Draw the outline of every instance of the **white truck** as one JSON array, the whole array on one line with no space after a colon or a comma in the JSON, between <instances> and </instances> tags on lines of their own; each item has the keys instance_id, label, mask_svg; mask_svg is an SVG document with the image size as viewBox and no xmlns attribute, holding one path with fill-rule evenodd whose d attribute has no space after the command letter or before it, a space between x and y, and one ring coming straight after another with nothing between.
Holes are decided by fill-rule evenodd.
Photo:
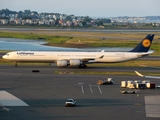
<instances>
[{"instance_id":1,"label":"white truck","mask_svg":"<svg viewBox=\"0 0 160 120\"><path fill-rule=\"evenodd\" d=\"M72 107L76 105L76 100L72 99L67 99L65 103L65 107Z\"/></svg>"}]
</instances>

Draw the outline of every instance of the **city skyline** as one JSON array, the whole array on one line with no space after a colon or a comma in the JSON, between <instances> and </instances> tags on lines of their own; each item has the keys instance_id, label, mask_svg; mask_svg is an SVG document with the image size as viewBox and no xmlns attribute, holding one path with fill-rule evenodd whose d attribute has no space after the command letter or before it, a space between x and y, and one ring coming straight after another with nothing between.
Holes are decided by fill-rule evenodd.
<instances>
[{"instance_id":1,"label":"city skyline","mask_svg":"<svg viewBox=\"0 0 160 120\"><path fill-rule=\"evenodd\" d=\"M43 12L52 13L56 13L72 15L81 16L101 17L109 17L128 16L134 16L138 17L149 16L159 16L160 14L160 9L159 5L160 1L158 0L115 0L111 1L107 0L101 0L97 1L89 0L85 1L85 0L78 1L72 0L68 0L64 2L64 0L44 0L46 1L35 0L31 1L31 0L26 1L24 0L16 0L12 1L8 0L1 0L0 3L0 9L6 9L6 8L13 11L22 11L27 10L36 11L39 13Z\"/></svg>"}]
</instances>

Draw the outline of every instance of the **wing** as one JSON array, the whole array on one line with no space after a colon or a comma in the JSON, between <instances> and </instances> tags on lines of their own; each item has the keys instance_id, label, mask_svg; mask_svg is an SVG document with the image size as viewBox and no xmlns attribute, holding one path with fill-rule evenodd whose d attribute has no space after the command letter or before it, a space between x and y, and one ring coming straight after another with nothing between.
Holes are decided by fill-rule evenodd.
<instances>
[{"instance_id":1,"label":"wing","mask_svg":"<svg viewBox=\"0 0 160 120\"><path fill-rule=\"evenodd\" d=\"M84 62L92 61L93 60L94 61L96 59L101 59L105 56L104 55L100 55L97 57L85 57L83 58L79 57L73 58L75 57L71 58L66 58L68 57L64 58L65 57L58 59L61 60L65 60L78 59Z\"/></svg>"},{"instance_id":2,"label":"wing","mask_svg":"<svg viewBox=\"0 0 160 120\"><path fill-rule=\"evenodd\" d=\"M142 74L137 71L135 71L136 74L141 77L148 78L160 79L160 77L158 76L146 76Z\"/></svg>"},{"instance_id":3,"label":"wing","mask_svg":"<svg viewBox=\"0 0 160 120\"><path fill-rule=\"evenodd\" d=\"M141 65L139 66L151 68L160 69L160 67L151 66Z\"/></svg>"}]
</instances>

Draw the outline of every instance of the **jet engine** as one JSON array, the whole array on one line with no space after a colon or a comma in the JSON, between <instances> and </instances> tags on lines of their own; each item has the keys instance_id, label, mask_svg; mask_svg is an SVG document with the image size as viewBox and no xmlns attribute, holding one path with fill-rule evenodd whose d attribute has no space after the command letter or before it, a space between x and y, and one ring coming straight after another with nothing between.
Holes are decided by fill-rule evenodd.
<instances>
[{"instance_id":1,"label":"jet engine","mask_svg":"<svg viewBox=\"0 0 160 120\"><path fill-rule=\"evenodd\" d=\"M72 66L77 66L81 65L82 61L78 59L74 59L69 61L71 67Z\"/></svg>"},{"instance_id":2,"label":"jet engine","mask_svg":"<svg viewBox=\"0 0 160 120\"><path fill-rule=\"evenodd\" d=\"M60 67L64 67L68 66L68 61L66 60L58 60L57 62L57 66Z\"/></svg>"}]
</instances>

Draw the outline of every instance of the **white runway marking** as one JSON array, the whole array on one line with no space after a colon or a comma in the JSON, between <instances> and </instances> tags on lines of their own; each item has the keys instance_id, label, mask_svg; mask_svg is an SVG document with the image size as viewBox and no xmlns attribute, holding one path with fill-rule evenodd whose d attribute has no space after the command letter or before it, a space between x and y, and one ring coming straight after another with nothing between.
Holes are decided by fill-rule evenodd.
<instances>
[{"instance_id":1,"label":"white runway marking","mask_svg":"<svg viewBox=\"0 0 160 120\"><path fill-rule=\"evenodd\" d=\"M81 87L82 93L84 93L84 90L83 83L79 83L79 84Z\"/></svg>"},{"instance_id":2,"label":"white runway marking","mask_svg":"<svg viewBox=\"0 0 160 120\"><path fill-rule=\"evenodd\" d=\"M102 93L102 92L99 86L97 85L93 85L89 84L90 90L92 94L93 92L92 87L97 87L100 93Z\"/></svg>"},{"instance_id":3,"label":"white runway marking","mask_svg":"<svg viewBox=\"0 0 160 120\"><path fill-rule=\"evenodd\" d=\"M89 86L91 93L93 93L90 83Z\"/></svg>"},{"instance_id":4,"label":"white runway marking","mask_svg":"<svg viewBox=\"0 0 160 120\"><path fill-rule=\"evenodd\" d=\"M84 90L83 85L81 85L82 93L84 93Z\"/></svg>"},{"instance_id":5,"label":"white runway marking","mask_svg":"<svg viewBox=\"0 0 160 120\"><path fill-rule=\"evenodd\" d=\"M9 93L5 91L0 91L0 104L2 107L5 106L30 106L18 98Z\"/></svg>"},{"instance_id":6,"label":"white runway marking","mask_svg":"<svg viewBox=\"0 0 160 120\"><path fill-rule=\"evenodd\" d=\"M99 86L98 85L99 92L102 93L102 92Z\"/></svg>"},{"instance_id":7,"label":"white runway marking","mask_svg":"<svg viewBox=\"0 0 160 120\"><path fill-rule=\"evenodd\" d=\"M160 118L160 96L145 96L145 103L146 117L155 117L158 118L156 117Z\"/></svg>"},{"instance_id":8,"label":"white runway marking","mask_svg":"<svg viewBox=\"0 0 160 120\"><path fill-rule=\"evenodd\" d=\"M101 95L102 93L102 91L99 85L94 85L88 84L89 86L90 92L93 93L92 87L97 87L97 88ZM78 86L82 87L81 88L81 92L84 93L85 93L84 88L84 83L79 83ZM78 84L74 84L76 85Z\"/></svg>"}]
</instances>

